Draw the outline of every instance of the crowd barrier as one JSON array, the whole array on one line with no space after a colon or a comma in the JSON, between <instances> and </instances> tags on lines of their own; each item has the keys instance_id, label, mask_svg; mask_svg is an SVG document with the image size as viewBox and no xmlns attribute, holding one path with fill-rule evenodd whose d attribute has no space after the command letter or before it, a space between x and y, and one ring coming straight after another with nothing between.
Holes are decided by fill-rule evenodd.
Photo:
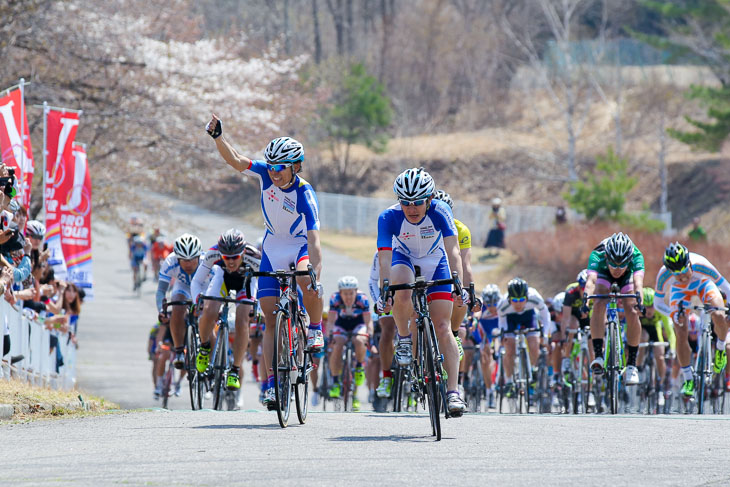
<instances>
[{"instance_id":1,"label":"crowd barrier","mask_svg":"<svg viewBox=\"0 0 730 487\"><path fill-rule=\"evenodd\" d=\"M8 324L11 343L10 352L4 356L0 368L0 379L8 379L12 377L37 385L59 389L73 389L76 382L76 347L69 339L68 333L48 330L39 319L31 319L27 310L25 312L18 306L10 305L5 299L0 299L0 331L5 329ZM57 337L58 349L51 349L51 344L57 341L51 337ZM15 363L11 364L11 357L24 357Z\"/></svg>"}]
</instances>

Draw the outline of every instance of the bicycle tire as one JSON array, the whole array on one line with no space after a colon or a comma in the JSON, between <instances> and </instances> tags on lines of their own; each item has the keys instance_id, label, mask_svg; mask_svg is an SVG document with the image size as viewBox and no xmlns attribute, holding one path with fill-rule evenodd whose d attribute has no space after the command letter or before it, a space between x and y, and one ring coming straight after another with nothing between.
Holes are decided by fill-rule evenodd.
<instances>
[{"instance_id":1,"label":"bicycle tire","mask_svg":"<svg viewBox=\"0 0 730 487\"><path fill-rule=\"evenodd\" d=\"M609 361L608 361L610 370L609 375L610 399L610 408L611 414L617 414L619 405L619 395L618 391L619 387L619 383L618 370L619 366L618 362L619 358L619 347L617 330L615 325L609 327L609 340L610 344Z\"/></svg>"},{"instance_id":2,"label":"bicycle tire","mask_svg":"<svg viewBox=\"0 0 730 487\"><path fill-rule=\"evenodd\" d=\"M287 316L283 311L278 311L276 317L275 337L273 353L272 357L275 362L273 367L275 387L276 406L277 416L279 423L282 428L287 428L291 405L291 369L289 349L289 324Z\"/></svg>"},{"instance_id":3,"label":"bicycle tire","mask_svg":"<svg viewBox=\"0 0 730 487\"><path fill-rule=\"evenodd\" d=\"M318 373L318 382L317 389L322 405L322 410L327 411L327 404L329 400L329 389L330 387L329 354L325 352L325 356L320 359L320 365Z\"/></svg>"},{"instance_id":4,"label":"bicycle tire","mask_svg":"<svg viewBox=\"0 0 730 487\"><path fill-rule=\"evenodd\" d=\"M192 410L200 410L202 406L202 390L203 386L200 380L200 376L197 371L195 363L199 348L199 341L196 330L193 326L186 326L185 343L185 361L184 366L187 373L189 388L189 392Z\"/></svg>"},{"instance_id":5,"label":"bicycle tire","mask_svg":"<svg viewBox=\"0 0 730 487\"><path fill-rule=\"evenodd\" d=\"M589 397L592 388L591 384L590 367L590 363L587 351L581 351L580 356L579 372L580 376L579 380L581 397L580 404L582 408L582 414L588 414L588 405Z\"/></svg>"},{"instance_id":6,"label":"bicycle tire","mask_svg":"<svg viewBox=\"0 0 730 487\"><path fill-rule=\"evenodd\" d=\"M216 344L214 358L214 388L213 392L214 396L213 410L222 410L225 391L224 378L227 367L228 339L228 331L227 327L221 327L216 338Z\"/></svg>"},{"instance_id":7,"label":"bicycle tire","mask_svg":"<svg viewBox=\"0 0 730 487\"><path fill-rule=\"evenodd\" d=\"M298 371L297 378L294 389L297 417L300 424L305 424L308 412L309 363L310 355L305 353L306 343L306 338L304 334L304 329L302 321L298 317L296 331L296 339L292 342L296 346L294 355Z\"/></svg>"},{"instance_id":8,"label":"bicycle tire","mask_svg":"<svg viewBox=\"0 0 730 487\"><path fill-rule=\"evenodd\" d=\"M697 401L698 414L704 414L705 388L706 377L705 370L707 366L708 359L707 354L708 349L706 343L707 341L703 335L702 342L702 347L699 354L697 372L698 376Z\"/></svg>"},{"instance_id":9,"label":"bicycle tire","mask_svg":"<svg viewBox=\"0 0 730 487\"><path fill-rule=\"evenodd\" d=\"M441 399L440 397L438 381L436 370L436 364L434 360L435 354L430 342L431 338L429 333L423 333L425 340L419 340L423 345L421 349L425 356L426 366L426 375L425 379L427 392L429 414L432 426L432 436L436 436L436 441L441 441L441 429L439 407Z\"/></svg>"},{"instance_id":10,"label":"bicycle tire","mask_svg":"<svg viewBox=\"0 0 730 487\"><path fill-rule=\"evenodd\" d=\"M352 411L352 399L351 395L353 394L352 361L352 350L349 343L344 347L345 359L343 360L342 377L342 391L343 411L345 412Z\"/></svg>"},{"instance_id":11,"label":"bicycle tire","mask_svg":"<svg viewBox=\"0 0 730 487\"><path fill-rule=\"evenodd\" d=\"M658 405L658 388L655 365L652 356L652 361L648 364L647 377L647 384L648 388L647 393L647 415L658 414L657 403Z\"/></svg>"},{"instance_id":12,"label":"bicycle tire","mask_svg":"<svg viewBox=\"0 0 730 487\"><path fill-rule=\"evenodd\" d=\"M393 398L393 412L402 412L403 390L403 385L405 370L400 366L396 365L395 369L395 373L393 375L393 380L391 394Z\"/></svg>"},{"instance_id":13,"label":"bicycle tire","mask_svg":"<svg viewBox=\"0 0 730 487\"><path fill-rule=\"evenodd\" d=\"M474 405L470 408L472 412L481 412L482 392L485 388L481 367L480 359L479 355L475 353L474 356L475 358L472 362L472 374L470 384L471 398L472 396Z\"/></svg>"},{"instance_id":14,"label":"bicycle tire","mask_svg":"<svg viewBox=\"0 0 730 487\"><path fill-rule=\"evenodd\" d=\"M171 389L172 379L174 375L174 368L169 358L166 362L165 374L164 375L162 393L162 407L166 410L168 407L168 403Z\"/></svg>"},{"instance_id":15,"label":"bicycle tire","mask_svg":"<svg viewBox=\"0 0 730 487\"><path fill-rule=\"evenodd\" d=\"M500 348L498 355L497 363L498 371L498 377L497 384L498 410L500 414L502 414L504 394L505 384L506 386L505 374L503 364L503 358L504 354Z\"/></svg>"}]
</instances>

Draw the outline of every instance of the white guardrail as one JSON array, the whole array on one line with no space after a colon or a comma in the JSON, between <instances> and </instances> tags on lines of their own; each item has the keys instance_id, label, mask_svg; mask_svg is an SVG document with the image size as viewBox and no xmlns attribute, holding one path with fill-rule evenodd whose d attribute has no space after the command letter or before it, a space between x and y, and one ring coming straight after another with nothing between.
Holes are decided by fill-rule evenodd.
<instances>
[{"instance_id":1,"label":"white guardrail","mask_svg":"<svg viewBox=\"0 0 730 487\"><path fill-rule=\"evenodd\" d=\"M76 382L76 347L69 339L69 334L54 331L50 331L39 321L29 319L19 307L11 305L0 297L0 331L5 329L5 325L9 325L9 333L11 340L11 348L0 364L0 379L18 378L36 385L60 389L73 389ZM63 360L63 365L58 366L56 350L51 350L51 336L56 336L58 340L58 347ZM11 365L10 358L23 355L23 359Z\"/></svg>"}]
</instances>

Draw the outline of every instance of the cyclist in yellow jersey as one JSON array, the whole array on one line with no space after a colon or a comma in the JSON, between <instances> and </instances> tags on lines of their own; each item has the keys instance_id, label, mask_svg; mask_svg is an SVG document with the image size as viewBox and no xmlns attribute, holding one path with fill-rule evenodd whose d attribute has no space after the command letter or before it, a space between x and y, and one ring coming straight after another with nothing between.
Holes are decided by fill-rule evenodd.
<instances>
[{"instance_id":1,"label":"cyclist in yellow jersey","mask_svg":"<svg viewBox=\"0 0 730 487\"><path fill-rule=\"evenodd\" d=\"M462 261L463 283L467 287L473 280L473 276L471 268L471 233L467 226L458 220L454 218ZM460 360L463 359L464 353L462 342L462 338L466 335L466 329L461 337L459 332L468 308L464 305L460 306L455 304L451 316L451 328L455 338L459 351ZM453 209L453 200L448 193L438 189L433 198L441 200L448 204ZM479 303L473 303L473 311L478 311L480 307Z\"/></svg>"}]
</instances>

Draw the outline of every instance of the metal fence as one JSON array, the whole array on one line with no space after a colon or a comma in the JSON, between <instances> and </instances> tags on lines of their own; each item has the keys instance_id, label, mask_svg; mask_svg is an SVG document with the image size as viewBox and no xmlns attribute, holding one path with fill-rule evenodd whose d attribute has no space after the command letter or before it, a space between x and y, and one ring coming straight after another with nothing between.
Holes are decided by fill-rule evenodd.
<instances>
[{"instance_id":1,"label":"metal fence","mask_svg":"<svg viewBox=\"0 0 730 487\"><path fill-rule=\"evenodd\" d=\"M54 331L49 331L41 322L29 318L23 311L11 305L0 297L0 329L8 327L11 340L11 348L6 361L0 362L0 379L8 379L12 377L38 385L60 389L73 389L76 382L76 347L69 339L69 335ZM21 360L14 364L10 365L9 358L23 356ZM57 348L51 349L52 336L57 337ZM62 356L62 363L57 359Z\"/></svg>"},{"instance_id":2,"label":"metal fence","mask_svg":"<svg viewBox=\"0 0 730 487\"><path fill-rule=\"evenodd\" d=\"M396 199L377 198L317 192L322 229L361 235L375 235L377 231L377 220L382 211L395 203ZM507 234L527 231L544 231L554 227L556 207L548 206L505 206L507 218ZM491 223L489 216L492 210L490 206L473 203L456 202L454 212L455 217L468 226L475 246L480 246L485 242ZM654 218L661 219L671 230L671 213L665 214L652 214ZM568 221L579 220L583 217L570 209L566 209Z\"/></svg>"}]
</instances>

